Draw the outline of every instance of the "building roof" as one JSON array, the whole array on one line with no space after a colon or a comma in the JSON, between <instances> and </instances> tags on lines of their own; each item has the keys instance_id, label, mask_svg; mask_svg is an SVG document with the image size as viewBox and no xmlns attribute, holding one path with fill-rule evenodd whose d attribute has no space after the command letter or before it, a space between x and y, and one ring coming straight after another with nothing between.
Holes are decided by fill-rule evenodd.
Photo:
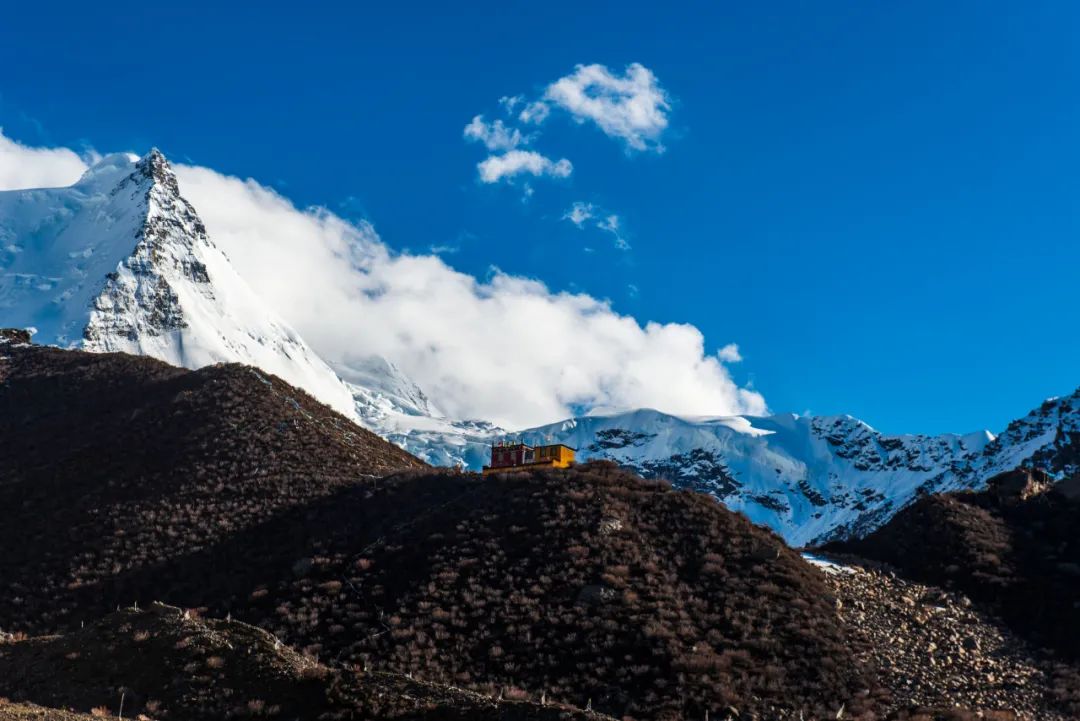
<instances>
[{"instance_id":1,"label":"building roof","mask_svg":"<svg viewBox=\"0 0 1080 721\"><path fill-rule=\"evenodd\" d=\"M507 442L499 443L497 442L492 444L492 448L517 448L522 447L535 449L536 448L561 447L566 448L575 452L579 450L564 443L542 444L534 446L523 442Z\"/></svg>"}]
</instances>

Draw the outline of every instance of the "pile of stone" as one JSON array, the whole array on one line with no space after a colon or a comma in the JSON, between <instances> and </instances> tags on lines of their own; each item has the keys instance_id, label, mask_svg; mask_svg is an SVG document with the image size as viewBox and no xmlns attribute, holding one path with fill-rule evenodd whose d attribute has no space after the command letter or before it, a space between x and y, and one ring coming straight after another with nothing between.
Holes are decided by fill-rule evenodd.
<instances>
[{"instance_id":1,"label":"pile of stone","mask_svg":"<svg viewBox=\"0 0 1080 721\"><path fill-rule=\"evenodd\" d=\"M823 569L836 595L837 614L860 643L858 657L879 669L879 681L892 691L894 708L959 706L978 711L1013 711L1018 718L1042 721L1066 721L1068 717L1055 710L1047 695L1049 666L1036 650L973 607L968 597L900 579L886 568L852 564Z\"/></svg>"}]
</instances>

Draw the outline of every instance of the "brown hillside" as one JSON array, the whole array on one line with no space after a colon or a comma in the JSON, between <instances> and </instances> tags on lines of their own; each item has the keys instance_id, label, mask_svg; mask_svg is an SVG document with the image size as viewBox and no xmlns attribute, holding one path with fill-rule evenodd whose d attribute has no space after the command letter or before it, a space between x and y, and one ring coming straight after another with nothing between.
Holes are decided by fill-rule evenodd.
<instances>
[{"instance_id":1,"label":"brown hillside","mask_svg":"<svg viewBox=\"0 0 1080 721\"><path fill-rule=\"evenodd\" d=\"M598 714L507 699L499 700L389 674L348 672L328 668L289 649L265 631L236 622L202 619L179 609L155 604L146 610L124 609L67 636L37 638L0 645L0 696L35 706L0 704L0 719L61 718L53 708L72 709L95 716L216 721L227 718L344 719L372 718L429 721L484 719L507 721L603 720Z\"/></svg>"},{"instance_id":2,"label":"brown hillside","mask_svg":"<svg viewBox=\"0 0 1080 721\"><path fill-rule=\"evenodd\" d=\"M192 372L146 358L117 354L93 354L32 346L10 332L0 341L0 508L5 509L0 529L0 618L6 631L45 632L74 626L124 602L105 592L110 580L198 551L286 511L386 472L425 466L419 460L354 424L279 379L244 366L221 365Z\"/></svg>"},{"instance_id":3,"label":"brown hillside","mask_svg":"<svg viewBox=\"0 0 1080 721\"><path fill-rule=\"evenodd\" d=\"M377 488L350 488L192 556L123 580L125 598L156 593L174 603L201 607L264 627L290 644L335 666L356 666L494 693L506 688L607 713L648 718L721 718L728 707L767 718L833 718L843 703L850 718L872 702L873 682L857 662L835 612L834 601L819 575L775 536L703 496L644 481L607 464L586 464L568 472L551 471L488 477L447 473L405 474L380 481ZM199 570L211 567L243 569L236 575L204 577Z\"/></svg>"}]
</instances>

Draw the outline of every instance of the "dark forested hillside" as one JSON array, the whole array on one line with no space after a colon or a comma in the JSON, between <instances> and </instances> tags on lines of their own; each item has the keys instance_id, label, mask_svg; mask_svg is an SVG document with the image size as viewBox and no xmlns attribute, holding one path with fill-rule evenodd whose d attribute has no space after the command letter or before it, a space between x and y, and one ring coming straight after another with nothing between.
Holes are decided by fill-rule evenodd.
<instances>
[{"instance_id":1,"label":"dark forested hillside","mask_svg":"<svg viewBox=\"0 0 1080 721\"><path fill-rule=\"evenodd\" d=\"M34 346L9 331L0 345L0 503L4 516L0 529L0 617L5 630L48 631L75 626L124 601L107 593L111 581L200 550L306 502L395 470L424 467L417 459L345 419L279 379L240 365L214 366L191 372L148 358L117 354L95 354Z\"/></svg>"}]
</instances>

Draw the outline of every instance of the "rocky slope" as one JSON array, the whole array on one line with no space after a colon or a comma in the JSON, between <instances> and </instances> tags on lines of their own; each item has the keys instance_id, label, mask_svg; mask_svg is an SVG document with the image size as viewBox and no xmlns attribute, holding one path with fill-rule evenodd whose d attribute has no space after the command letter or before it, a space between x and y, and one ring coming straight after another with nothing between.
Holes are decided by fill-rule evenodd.
<instances>
[{"instance_id":1,"label":"rocky slope","mask_svg":"<svg viewBox=\"0 0 1080 721\"><path fill-rule=\"evenodd\" d=\"M928 719L949 710L955 713L958 698L972 713L972 718L1019 719L1034 721L1065 721L1074 718L1078 708L1061 695L1062 683L1072 671L997 622L995 618L977 609L967 596L904 579L887 566L848 556L833 561L815 560L825 571L827 584L836 596L837 614L851 631L859 658L879 669L880 682L891 690L896 716L917 716L921 708Z\"/></svg>"},{"instance_id":2,"label":"rocky slope","mask_svg":"<svg viewBox=\"0 0 1080 721\"><path fill-rule=\"evenodd\" d=\"M888 524L863 539L834 545L830 548L890 563L912 578L965 592L978 605L1002 617L1017 633L1075 663L1080 660L1080 545L1080 501L1060 491L1046 474L1023 469L992 478L986 491L937 495L924 498L897 514ZM1060 695L1071 700L1073 711L1080 714L1080 674L1074 669L1059 678ZM1071 484L1060 487L1070 492Z\"/></svg>"},{"instance_id":3,"label":"rocky slope","mask_svg":"<svg viewBox=\"0 0 1080 721\"><path fill-rule=\"evenodd\" d=\"M0 697L0 721L91 721L96 717L88 713L80 713L52 707L44 707L29 703L12 702L6 698Z\"/></svg>"}]
</instances>

